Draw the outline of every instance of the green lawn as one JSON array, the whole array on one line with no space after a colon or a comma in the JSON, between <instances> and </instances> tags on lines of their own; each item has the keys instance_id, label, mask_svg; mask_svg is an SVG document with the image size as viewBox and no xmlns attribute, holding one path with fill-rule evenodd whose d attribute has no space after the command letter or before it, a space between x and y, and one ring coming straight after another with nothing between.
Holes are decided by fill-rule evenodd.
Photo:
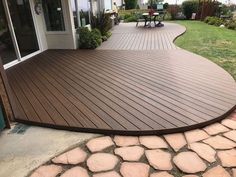
<instances>
[{"instance_id":1,"label":"green lawn","mask_svg":"<svg viewBox=\"0 0 236 177\"><path fill-rule=\"evenodd\" d=\"M226 29L208 25L202 22L194 21L176 21L176 23L183 25L188 29L185 34L178 38L175 42L177 46L205 57L209 59L222 67L232 75L236 80L236 31Z\"/></svg>"}]
</instances>

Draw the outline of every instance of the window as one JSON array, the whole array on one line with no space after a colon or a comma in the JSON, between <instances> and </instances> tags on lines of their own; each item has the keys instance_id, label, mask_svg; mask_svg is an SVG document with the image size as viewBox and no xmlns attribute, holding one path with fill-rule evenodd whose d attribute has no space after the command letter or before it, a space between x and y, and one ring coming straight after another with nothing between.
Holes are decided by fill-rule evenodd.
<instances>
[{"instance_id":1,"label":"window","mask_svg":"<svg viewBox=\"0 0 236 177\"><path fill-rule=\"evenodd\" d=\"M63 13L62 7L61 0L42 0L43 9L44 13L44 15L46 26L47 31L65 31L65 26L64 22Z\"/></svg>"}]
</instances>

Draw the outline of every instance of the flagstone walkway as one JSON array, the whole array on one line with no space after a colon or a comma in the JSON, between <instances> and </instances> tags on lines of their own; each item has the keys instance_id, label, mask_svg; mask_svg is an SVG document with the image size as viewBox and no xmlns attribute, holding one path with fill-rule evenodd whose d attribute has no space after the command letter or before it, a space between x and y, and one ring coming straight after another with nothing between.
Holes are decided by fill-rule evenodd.
<instances>
[{"instance_id":1,"label":"flagstone walkway","mask_svg":"<svg viewBox=\"0 0 236 177\"><path fill-rule=\"evenodd\" d=\"M201 176L206 177L236 177L236 110L228 118L219 123L213 124L202 129L198 129L182 133L172 134L161 136L118 136L103 136L89 140L89 141L77 147L72 147L65 152L55 157L45 164L41 166L29 175L29 177L110 177L197 177Z\"/></svg>"}]
</instances>

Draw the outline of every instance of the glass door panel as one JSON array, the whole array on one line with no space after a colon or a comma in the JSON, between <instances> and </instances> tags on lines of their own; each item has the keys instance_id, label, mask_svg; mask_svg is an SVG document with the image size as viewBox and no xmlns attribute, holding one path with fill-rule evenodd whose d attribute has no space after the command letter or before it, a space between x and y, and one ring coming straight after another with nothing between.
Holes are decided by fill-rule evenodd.
<instances>
[{"instance_id":1,"label":"glass door panel","mask_svg":"<svg viewBox=\"0 0 236 177\"><path fill-rule=\"evenodd\" d=\"M5 64L17 59L16 53L14 47L11 36L6 17L4 7L2 1L3 0L0 0L0 55L2 59L3 64Z\"/></svg>"},{"instance_id":2,"label":"glass door panel","mask_svg":"<svg viewBox=\"0 0 236 177\"><path fill-rule=\"evenodd\" d=\"M7 1L14 30L16 38L19 48L21 57L23 57L39 50L39 47L35 29L33 20L30 7L29 0L9 0Z\"/></svg>"}]
</instances>

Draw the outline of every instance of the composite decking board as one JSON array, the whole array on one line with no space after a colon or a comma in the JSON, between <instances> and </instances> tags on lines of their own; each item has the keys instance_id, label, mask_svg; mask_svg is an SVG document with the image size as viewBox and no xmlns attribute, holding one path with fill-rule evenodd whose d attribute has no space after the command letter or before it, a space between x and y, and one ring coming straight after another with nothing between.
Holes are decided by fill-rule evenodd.
<instances>
[{"instance_id":1,"label":"composite decking board","mask_svg":"<svg viewBox=\"0 0 236 177\"><path fill-rule=\"evenodd\" d=\"M59 111L58 111L55 106L54 108L53 101L50 100L51 94L44 90L47 88L43 87L42 88L42 84L39 84L36 79L31 77L32 75L26 72L23 72L22 78L26 79L29 84L31 89L35 94L43 106L44 108L48 113L51 117L51 118L55 123L55 124L59 125L63 125L67 124L66 120L64 119L63 118ZM25 70L22 67L21 71ZM31 66L32 68L32 65Z\"/></svg>"},{"instance_id":2,"label":"composite decking board","mask_svg":"<svg viewBox=\"0 0 236 177\"><path fill-rule=\"evenodd\" d=\"M113 35L96 50L92 51L88 50L71 51L61 50L53 50L44 52L7 70L7 74L16 102L16 120L21 122L71 130L104 133L135 134L170 133L182 131L200 127L221 119L236 107L236 84L232 77L221 68L207 60L199 56L183 50L174 45L173 40L186 30L182 27L175 24L166 23L164 28L136 28L129 24L122 24L112 31Z\"/></svg>"},{"instance_id":3,"label":"composite decking board","mask_svg":"<svg viewBox=\"0 0 236 177\"><path fill-rule=\"evenodd\" d=\"M179 104L178 104L179 105L180 105L181 108L183 106ZM197 116L202 116L203 114L199 115ZM81 65L78 66L81 67ZM190 106L189 108L191 109ZM78 69L79 69L79 68L78 67ZM161 96L162 96L162 95L161 94ZM172 99L172 101L173 101L173 100ZM205 116L206 116L206 115L205 114Z\"/></svg>"},{"instance_id":4,"label":"composite decking board","mask_svg":"<svg viewBox=\"0 0 236 177\"><path fill-rule=\"evenodd\" d=\"M25 95L21 89L19 85L17 85L17 83L13 75L10 75L9 79L11 80L11 85L13 89L14 94L15 93L17 98L19 102L21 102L22 109L24 110L25 115L26 115L28 120L31 120L36 122L40 122L40 120L37 114L33 108L27 97ZM24 119L26 118L21 118Z\"/></svg>"},{"instance_id":5,"label":"composite decking board","mask_svg":"<svg viewBox=\"0 0 236 177\"><path fill-rule=\"evenodd\" d=\"M53 79L53 81L48 74L47 76L44 76L51 83L58 89L59 89L60 93L72 103L71 103L75 105L75 107L74 106L71 106L68 108L73 114L76 118L80 118L79 119L85 127L88 126L92 127L96 127L96 124L103 128L109 128L109 127L106 123L101 121L101 119L92 112L87 112L89 111L87 107L85 107L77 98L71 97L74 95L70 94L67 94L68 90L66 90L57 82ZM43 69L41 73L41 69L38 67L37 67L39 74L40 72L43 76L46 72L43 71ZM91 117L86 117L88 114ZM85 113L84 114L83 116L81 112ZM75 108L76 106L78 109ZM73 107L72 111L71 109ZM41 65L37 65L39 66ZM85 114L86 116L84 116Z\"/></svg>"},{"instance_id":6,"label":"composite decking board","mask_svg":"<svg viewBox=\"0 0 236 177\"><path fill-rule=\"evenodd\" d=\"M192 116L194 117L193 114ZM79 67L81 67L80 65ZM76 63L76 65L77 65L77 64ZM78 67L78 69L79 69L79 68ZM197 120L197 117L196 118Z\"/></svg>"},{"instance_id":7,"label":"composite decking board","mask_svg":"<svg viewBox=\"0 0 236 177\"><path fill-rule=\"evenodd\" d=\"M76 73L72 73L72 75L76 76L78 78L82 78L79 76L83 75L83 73L81 71L81 65L79 68L80 71L79 74L75 72L79 69L78 68L74 68L74 69L69 66L66 66L66 64L63 64L63 67L69 67L70 70L68 72L72 71L72 70ZM122 104L123 101L120 99L121 103L120 101L120 105L124 106L125 109L129 109L126 111L130 112L129 111L133 112L133 115L134 113L134 111L132 111L132 108L131 109L132 106L127 104L127 105ZM142 115L142 117L139 117L143 119L143 121L147 122L149 121L144 119L146 119L144 115ZM111 93L109 97L111 98L112 97L114 98L112 94L112 92L116 91L115 90L111 90L111 92L109 93ZM105 85L99 86L101 89L102 90L105 88L102 88L107 86ZM97 84L95 85L99 85L101 83L97 82L96 81L96 80L93 81ZM85 76L82 77L86 77L87 75L85 74L89 74L88 72L84 72L84 74ZM153 122L153 126L154 125L157 123ZM88 79L87 79L87 81L92 81ZM116 101L116 103L119 103L119 101ZM126 106L129 106L129 108L126 108ZM83 81L86 81L84 78ZM141 106L141 110L143 109ZM136 111L138 110L133 109ZM140 113L139 116L141 116L141 115ZM164 123L167 124L167 122ZM118 98L119 100L119 97L117 97ZM157 120L160 121L162 120ZM58 58L60 58L59 56ZM61 59L60 61L62 61ZM125 100L125 97L124 98Z\"/></svg>"},{"instance_id":8,"label":"composite decking board","mask_svg":"<svg viewBox=\"0 0 236 177\"><path fill-rule=\"evenodd\" d=\"M137 127L141 128L151 128L147 125L150 125L161 128L162 126L153 121L150 122L150 120L144 118L146 117L140 114L139 115L134 111L132 111L133 115L127 111L125 110L128 108L125 108L126 105L122 105L124 106L124 108L120 107L122 104L121 100L118 99L113 97L111 94L108 97L107 94L109 93L105 92L105 94L102 88L97 88L93 86L91 88L91 84L87 79L87 84L85 84L84 80L80 79L82 78L75 77L76 75L77 74L73 73L71 75L67 75L67 76L79 85L84 88L91 93L93 93L96 97L102 101L107 104L122 115L123 117L127 117L132 123L136 124ZM65 65L63 67L60 71L62 71L64 68L66 71ZM97 90L97 89L100 90L101 89L100 95ZM68 74L72 71L70 70L68 70ZM58 64L56 63L52 64L54 65L54 66ZM60 64L57 68L59 71L58 67L60 67ZM138 115L140 118L137 117ZM142 118L143 120L140 119ZM133 116L137 116L135 117ZM101 95L102 94L104 95Z\"/></svg>"},{"instance_id":9,"label":"composite decking board","mask_svg":"<svg viewBox=\"0 0 236 177\"><path fill-rule=\"evenodd\" d=\"M222 96L217 96L217 93L214 93L212 94L211 93L211 89L208 90L210 91L205 93L209 93L208 94L203 93L201 93L202 91L197 92L197 90L194 92L198 94L203 94L203 96L207 98L208 96L209 94L210 98L209 96L209 99L217 99L212 101L220 101L222 99L227 102L228 101L230 101L230 97L229 99L227 99ZM152 75L151 72L149 76L142 75L143 78L144 76L146 80L147 79L151 80L151 82L156 83L154 82L158 80L156 79L163 79L159 82L165 82L163 83L172 84L173 86L174 81L175 80L167 75L163 75L163 77L154 78L154 80L150 79L150 75ZM186 88L192 86L189 84L184 84L184 82L177 85L179 86L184 85ZM138 65L137 69L140 74L142 69L145 73L145 68L139 67ZM123 70L127 65L128 67L128 64L126 63L122 64L126 66L122 67ZM134 63L132 68L132 63L130 67L133 69L136 68ZM118 65L116 65L117 67L121 66L121 62L118 62ZM193 86L191 89L190 87L192 93L195 90ZM113 66L115 64L114 59L115 59L114 57L112 62ZM146 69L146 73L150 73L147 71L147 67ZM163 71L160 71L159 77L161 74L162 76L161 72ZM157 73L154 71L152 71L152 73ZM172 80L168 80L169 77ZM172 82L167 82L165 81L170 81ZM129 68L128 71L131 71ZM109 61L105 61L103 62L107 62ZM229 103L230 104L233 102ZM176 85L175 86L176 88Z\"/></svg>"},{"instance_id":10,"label":"composite decking board","mask_svg":"<svg viewBox=\"0 0 236 177\"><path fill-rule=\"evenodd\" d=\"M219 94L219 96L218 97L218 92L212 93L211 94L212 90L213 89L209 89L205 92L203 91L207 89L205 89L200 87L201 90L199 91L195 89L195 86L192 86L191 88L191 84L189 84L182 82L184 83L178 83L179 86L184 85L187 89L188 87L192 90L190 91L194 91L198 94L203 94L204 97L210 96L209 99L217 99L216 101L220 100L225 101L230 101L231 97L230 95L228 99L224 97L223 98L223 94L227 94L225 93ZM174 83L174 78L167 75L161 75L162 71L159 71L158 79L162 79L160 80L163 82L170 81L170 84ZM145 78L150 80L155 83L155 79L156 81L157 79L158 78L152 77L149 76L151 75L155 75L156 71L152 71L153 74L150 73L151 72L146 71L146 73L149 73L150 75L148 76L143 75ZM137 66L139 67L132 66L132 64L130 64L131 69L137 68L137 69L140 74L142 69L145 73L145 69L146 68L141 67ZM126 62L124 65L127 66L129 66ZM122 65L121 64L119 61L118 66ZM115 64L114 60L113 62L112 60L113 64ZM233 102L229 102L230 105ZM178 78L175 79L178 80ZM108 61L103 61L106 62ZM162 76L164 77L159 77ZM147 67L146 69L147 71ZM168 79L169 78L171 79Z\"/></svg>"},{"instance_id":11,"label":"composite decking board","mask_svg":"<svg viewBox=\"0 0 236 177\"><path fill-rule=\"evenodd\" d=\"M109 74L112 74L113 71L110 71ZM102 68L103 70L105 69L103 68ZM120 77L118 76L117 76L115 77ZM132 79L131 77L130 81ZM167 87L164 88L167 89ZM110 70L109 68L108 70ZM116 72L115 70L114 72ZM123 77L122 79L124 79ZM94 61L93 62L94 64ZM105 64L104 63L104 65L105 65ZM106 67L106 69L107 69L107 68ZM116 70L117 70L117 69L116 68ZM121 75L122 75L122 74L121 73ZM134 75L134 77L135 77L135 76ZM128 81L129 81L129 80L128 79ZM150 90L150 92L151 92L151 91Z\"/></svg>"}]
</instances>

